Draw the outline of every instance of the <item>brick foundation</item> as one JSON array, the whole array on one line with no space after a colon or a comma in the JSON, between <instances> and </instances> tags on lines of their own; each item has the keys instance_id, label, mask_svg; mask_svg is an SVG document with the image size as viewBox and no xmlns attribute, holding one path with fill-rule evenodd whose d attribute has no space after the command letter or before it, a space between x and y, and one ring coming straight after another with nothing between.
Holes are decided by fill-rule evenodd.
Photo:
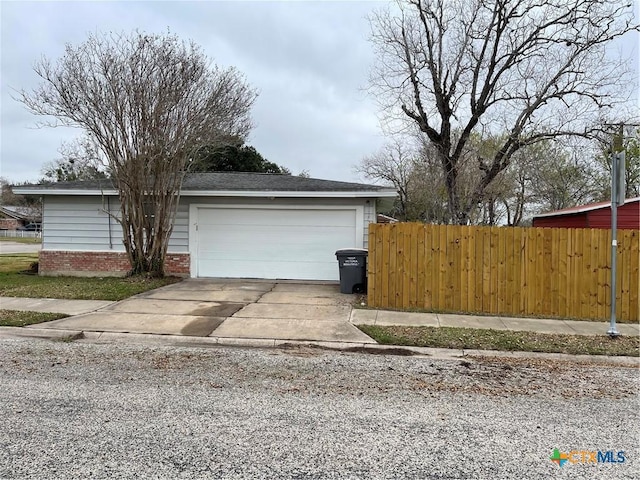
<instances>
[{"instance_id":1,"label":"brick foundation","mask_svg":"<svg viewBox=\"0 0 640 480\"><path fill-rule=\"evenodd\" d=\"M39 257L39 274L47 276L63 275L82 276L123 276L131 269L126 253L122 252L56 251L41 250ZM190 254L169 253L166 258L165 271L166 275L189 276L190 272Z\"/></svg>"}]
</instances>

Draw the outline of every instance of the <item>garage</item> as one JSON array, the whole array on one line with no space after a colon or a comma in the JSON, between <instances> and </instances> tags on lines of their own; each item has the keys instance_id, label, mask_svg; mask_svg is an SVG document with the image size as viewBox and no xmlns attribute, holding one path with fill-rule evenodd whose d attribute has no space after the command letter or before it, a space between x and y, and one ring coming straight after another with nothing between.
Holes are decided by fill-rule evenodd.
<instances>
[{"instance_id":1,"label":"garage","mask_svg":"<svg viewBox=\"0 0 640 480\"><path fill-rule=\"evenodd\" d=\"M336 281L340 277L334 251L343 248L367 248L369 223L376 221L377 209L392 209L396 196L395 188L290 175L247 172L186 173L173 217L164 268L166 274L190 277L250 278ZM46 275L77 275L90 276L125 275L132 269L124 245L122 229L114 218L121 214L118 190L109 179L100 180L64 182L20 187L22 194L43 196L43 242L39 262L40 273Z\"/></svg>"},{"instance_id":2,"label":"garage","mask_svg":"<svg viewBox=\"0 0 640 480\"><path fill-rule=\"evenodd\" d=\"M212 206L195 206L194 216L196 235L194 248L197 277L257 278L315 280L338 280L338 272L335 251L342 247L363 247L363 207L359 206L258 206L236 205Z\"/></svg>"}]
</instances>

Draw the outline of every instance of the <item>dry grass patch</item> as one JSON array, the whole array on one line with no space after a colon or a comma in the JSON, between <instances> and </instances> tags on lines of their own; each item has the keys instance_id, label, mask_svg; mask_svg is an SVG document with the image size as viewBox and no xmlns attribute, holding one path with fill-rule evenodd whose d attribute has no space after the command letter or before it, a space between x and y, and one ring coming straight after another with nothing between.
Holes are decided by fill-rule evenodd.
<instances>
[{"instance_id":1,"label":"dry grass patch","mask_svg":"<svg viewBox=\"0 0 640 480\"><path fill-rule=\"evenodd\" d=\"M69 315L58 313L49 313L25 311L4 310L0 309L0 326L24 327L25 326L49 321L67 317Z\"/></svg>"},{"instance_id":2,"label":"dry grass patch","mask_svg":"<svg viewBox=\"0 0 640 480\"><path fill-rule=\"evenodd\" d=\"M553 353L626 356L638 356L640 351L640 336L624 336L613 338L605 335L597 336L553 334L526 332L502 331L487 329L440 327L373 326L372 326L361 324L358 328L381 344L477 350L523 351Z\"/></svg>"}]
</instances>

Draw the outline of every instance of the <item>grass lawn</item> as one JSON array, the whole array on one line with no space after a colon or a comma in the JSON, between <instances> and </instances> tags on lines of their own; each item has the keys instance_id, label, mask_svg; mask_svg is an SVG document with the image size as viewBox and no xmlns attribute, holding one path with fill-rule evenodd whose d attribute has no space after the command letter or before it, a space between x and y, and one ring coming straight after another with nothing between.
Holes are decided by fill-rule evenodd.
<instances>
[{"instance_id":1,"label":"grass lawn","mask_svg":"<svg viewBox=\"0 0 640 480\"><path fill-rule=\"evenodd\" d=\"M24 237L26 238L18 237L0 237L0 242L14 242L26 244L38 244L42 243L42 239L40 238L30 238Z\"/></svg>"},{"instance_id":2,"label":"grass lawn","mask_svg":"<svg viewBox=\"0 0 640 480\"><path fill-rule=\"evenodd\" d=\"M122 278L112 277L96 278L74 277L48 277L22 273L30 269L30 265L38 260L38 254L5 254L0 256L0 296L7 296L37 298L105 300L115 301L124 299L136 294L180 281L177 277L168 277L161 279L149 279L140 277Z\"/></svg>"},{"instance_id":3,"label":"grass lawn","mask_svg":"<svg viewBox=\"0 0 640 480\"><path fill-rule=\"evenodd\" d=\"M57 313L49 313L22 311L4 310L0 309L0 326L8 326L21 327L67 317L69 315Z\"/></svg>"},{"instance_id":4,"label":"grass lawn","mask_svg":"<svg viewBox=\"0 0 640 480\"><path fill-rule=\"evenodd\" d=\"M358 328L381 344L443 348L539 352L575 354L640 356L640 339L637 335L612 338L605 335L597 336L546 334L527 332L518 332L483 329L440 327L369 326L359 324Z\"/></svg>"}]
</instances>

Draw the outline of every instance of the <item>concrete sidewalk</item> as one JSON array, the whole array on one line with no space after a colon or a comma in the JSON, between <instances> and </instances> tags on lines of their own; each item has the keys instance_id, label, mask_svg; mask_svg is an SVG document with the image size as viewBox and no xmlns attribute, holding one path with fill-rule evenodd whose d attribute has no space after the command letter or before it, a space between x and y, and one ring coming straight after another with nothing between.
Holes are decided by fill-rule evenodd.
<instances>
[{"instance_id":1,"label":"concrete sidewalk","mask_svg":"<svg viewBox=\"0 0 640 480\"><path fill-rule=\"evenodd\" d=\"M163 287L117 302L0 297L0 309L63 313L73 316L27 327L38 331L99 332L166 335L222 339L226 342L242 342L247 340L337 342L357 344L375 344L375 341L359 330L355 325L459 327L561 334L605 335L608 329L608 322L597 322L425 313L415 313L352 308L354 296L339 293L339 285L323 283L301 283L273 281L188 279L181 282ZM640 335L639 324L618 324L618 331L623 335Z\"/></svg>"},{"instance_id":2,"label":"concrete sidewalk","mask_svg":"<svg viewBox=\"0 0 640 480\"><path fill-rule=\"evenodd\" d=\"M109 301L85 300L70 300L60 299L38 298L4 297L0 297L0 309L10 310L58 313L69 315L78 315L96 311L102 308L112 305L117 302Z\"/></svg>"}]
</instances>

